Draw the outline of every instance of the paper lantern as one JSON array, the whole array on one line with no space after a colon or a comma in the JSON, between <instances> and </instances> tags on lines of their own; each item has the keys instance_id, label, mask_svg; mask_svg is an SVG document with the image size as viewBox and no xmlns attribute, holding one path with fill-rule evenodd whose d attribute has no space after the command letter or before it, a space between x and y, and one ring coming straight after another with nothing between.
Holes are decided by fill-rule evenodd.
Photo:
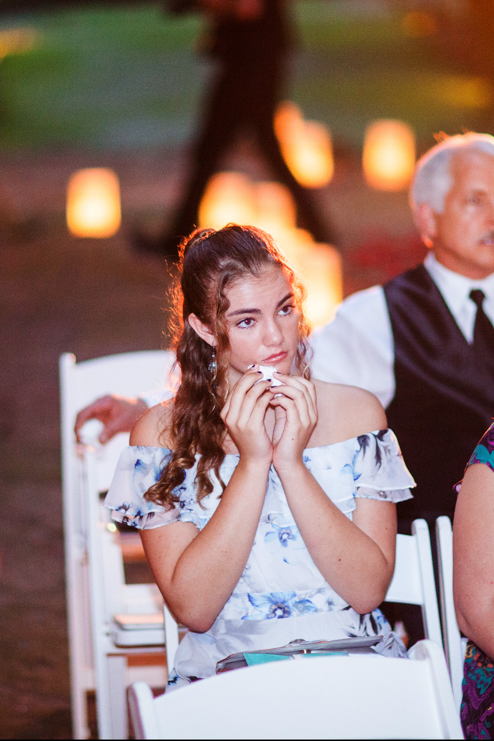
<instances>
[{"instance_id":1,"label":"paper lantern","mask_svg":"<svg viewBox=\"0 0 494 741\"><path fill-rule=\"evenodd\" d=\"M23 27L21 28L13 28L0 31L0 59L10 54L19 54L27 52L33 49L41 37L41 33L37 30L30 28Z\"/></svg>"},{"instance_id":2,"label":"paper lantern","mask_svg":"<svg viewBox=\"0 0 494 741\"><path fill-rule=\"evenodd\" d=\"M390 119L381 119L375 121L366 128L363 153L363 167L365 178L370 186L380 190L397 191L407 187L413 175L416 157L415 150L415 137L413 129L407 124L401 121Z\"/></svg>"},{"instance_id":3,"label":"paper lantern","mask_svg":"<svg viewBox=\"0 0 494 741\"><path fill-rule=\"evenodd\" d=\"M340 255L334 247L315 243L309 232L296 228L296 207L291 193L284 185L274 182L252 182L248 176L239 173L227 172L215 175L209 182L199 210L199 224L201 228L210 227L218 229L231 222L256 226L271 234L277 241L289 261L298 271L307 284L307 314L312 326L321 326L332 319L337 306L342 301L342 272Z\"/></svg>"},{"instance_id":4,"label":"paper lantern","mask_svg":"<svg viewBox=\"0 0 494 741\"><path fill-rule=\"evenodd\" d=\"M290 262L299 272L306 285L307 290L306 311L309 320L313 328L324 325L333 319L337 307L343 298L342 262L338 250L331 245L314 243L309 234L302 230L292 230L280 244Z\"/></svg>"},{"instance_id":5,"label":"paper lantern","mask_svg":"<svg viewBox=\"0 0 494 741\"><path fill-rule=\"evenodd\" d=\"M275 182L258 182L255 187L256 216L254 224L273 236L276 240L280 240L285 234L287 230L295 229L296 225L296 206L292 195L288 188L282 184Z\"/></svg>"},{"instance_id":6,"label":"paper lantern","mask_svg":"<svg viewBox=\"0 0 494 741\"><path fill-rule=\"evenodd\" d=\"M325 244L315 244L306 250L302 262L302 269L307 281L307 315L313 327L322 326L333 319L337 307L343 299L342 266L340 253L333 246Z\"/></svg>"},{"instance_id":7,"label":"paper lantern","mask_svg":"<svg viewBox=\"0 0 494 741\"><path fill-rule=\"evenodd\" d=\"M199 224L201 228L211 227L215 229L220 229L230 222L241 224L255 225L256 214L255 193L254 185L246 175L233 172L223 172L215 175L211 178L202 199L199 210Z\"/></svg>"},{"instance_id":8,"label":"paper lantern","mask_svg":"<svg viewBox=\"0 0 494 741\"><path fill-rule=\"evenodd\" d=\"M76 237L106 238L113 236L119 230L121 222L121 210L119 181L116 175L111 169L103 168L90 168L76 171L71 177L68 183L66 217L69 230Z\"/></svg>"},{"instance_id":9,"label":"paper lantern","mask_svg":"<svg viewBox=\"0 0 494 741\"><path fill-rule=\"evenodd\" d=\"M333 175L334 165L331 136L328 128L316 121L305 121L298 106L291 102L282 102L277 110L274 123L275 130L284 158L290 170L299 183L308 188L316 188L323 187L329 183Z\"/></svg>"}]
</instances>

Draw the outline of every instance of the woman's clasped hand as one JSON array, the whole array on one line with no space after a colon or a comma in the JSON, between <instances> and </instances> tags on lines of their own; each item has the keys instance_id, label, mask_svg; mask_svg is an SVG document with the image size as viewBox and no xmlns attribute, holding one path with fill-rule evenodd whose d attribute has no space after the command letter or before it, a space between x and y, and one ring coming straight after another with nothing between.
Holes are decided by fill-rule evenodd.
<instances>
[{"instance_id":1,"label":"woman's clasped hand","mask_svg":"<svg viewBox=\"0 0 494 741\"><path fill-rule=\"evenodd\" d=\"M281 386L272 386L271 380L259 380L258 365L244 374L228 395L221 417L232 441L236 446L241 456L263 463L273 464L278 473L298 463L302 464L302 457L316 425L318 417L315 384L299 376L288 376L275 371L277 379L282 382ZM270 431L266 427L266 412L269 406L275 409L274 419Z\"/></svg>"}]
</instances>

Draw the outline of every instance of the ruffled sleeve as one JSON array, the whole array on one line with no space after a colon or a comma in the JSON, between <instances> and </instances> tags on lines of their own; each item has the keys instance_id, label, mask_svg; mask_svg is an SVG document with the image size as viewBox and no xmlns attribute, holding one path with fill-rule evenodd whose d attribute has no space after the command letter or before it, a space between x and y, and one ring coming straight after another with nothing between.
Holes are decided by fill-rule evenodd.
<instances>
[{"instance_id":1,"label":"ruffled sleeve","mask_svg":"<svg viewBox=\"0 0 494 741\"><path fill-rule=\"evenodd\" d=\"M365 434L357 438L358 446L353 465L356 490L355 494L356 498L367 498L397 503L412 498L410 488L415 487L415 482L404 462L396 436L391 430L387 429Z\"/></svg>"},{"instance_id":2,"label":"ruffled sleeve","mask_svg":"<svg viewBox=\"0 0 494 741\"><path fill-rule=\"evenodd\" d=\"M133 526L139 529L151 529L163 526L180 520L179 504L169 510L154 502L147 501L144 496L148 489L158 481L171 451L164 448L137 446L130 446L122 450L111 485L105 500L105 507L111 510L111 516L114 521Z\"/></svg>"}]
</instances>

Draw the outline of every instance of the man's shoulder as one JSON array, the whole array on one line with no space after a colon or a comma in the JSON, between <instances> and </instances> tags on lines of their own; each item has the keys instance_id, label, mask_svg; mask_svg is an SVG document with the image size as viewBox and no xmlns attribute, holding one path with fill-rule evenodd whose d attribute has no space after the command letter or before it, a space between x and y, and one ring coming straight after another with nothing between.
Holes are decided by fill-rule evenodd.
<instances>
[{"instance_id":1,"label":"man's shoulder","mask_svg":"<svg viewBox=\"0 0 494 741\"><path fill-rule=\"evenodd\" d=\"M428 287L435 282L423 263L421 263L401 273L400 273L392 278L383 285L383 291L386 297L387 297L390 292L395 289L401 290L410 287Z\"/></svg>"},{"instance_id":2,"label":"man's shoulder","mask_svg":"<svg viewBox=\"0 0 494 741\"><path fill-rule=\"evenodd\" d=\"M369 288L355 292L344 299L338 308L338 313L352 311L360 311L362 308L381 300L383 296L383 285L375 285Z\"/></svg>"},{"instance_id":3,"label":"man's shoulder","mask_svg":"<svg viewBox=\"0 0 494 741\"><path fill-rule=\"evenodd\" d=\"M382 285L376 285L366 289L352 294L343 300L343 302L337 308L334 319L327 324L316 329L312 338L312 342L316 344L319 337L325 337L347 331L351 326L355 327L364 328L369 323L373 325L377 322L379 323L381 315L386 312L386 303Z\"/></svg>"}]
</instances>

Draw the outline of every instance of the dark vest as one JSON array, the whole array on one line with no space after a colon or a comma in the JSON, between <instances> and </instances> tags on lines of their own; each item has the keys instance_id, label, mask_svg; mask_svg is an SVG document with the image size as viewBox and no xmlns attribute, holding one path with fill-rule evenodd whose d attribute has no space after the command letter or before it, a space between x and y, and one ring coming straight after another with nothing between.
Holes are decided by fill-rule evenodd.
<instances>
[{"instance_id":1,"label":"dark vest","mask_svg":"<svg viewBox=\"0 0 494 741\"><path fill-rule=\"evenodd\" d=\"M482 357L465 339L434 282L424 266L421 265L394 278L383 287L392 326L395 349L394 369L396 384L395 395L387 410L388 423L397 435L406 464L417 482L413 500L400 504L398 510L401 532L409 532L409 521L424 516L432 526L436 517L444 514L452 517L456 500L453 487L462 477L465 466L478 441L492 421L494 414L494 346L488 357Z\"/></svg>"}]
</instances>

